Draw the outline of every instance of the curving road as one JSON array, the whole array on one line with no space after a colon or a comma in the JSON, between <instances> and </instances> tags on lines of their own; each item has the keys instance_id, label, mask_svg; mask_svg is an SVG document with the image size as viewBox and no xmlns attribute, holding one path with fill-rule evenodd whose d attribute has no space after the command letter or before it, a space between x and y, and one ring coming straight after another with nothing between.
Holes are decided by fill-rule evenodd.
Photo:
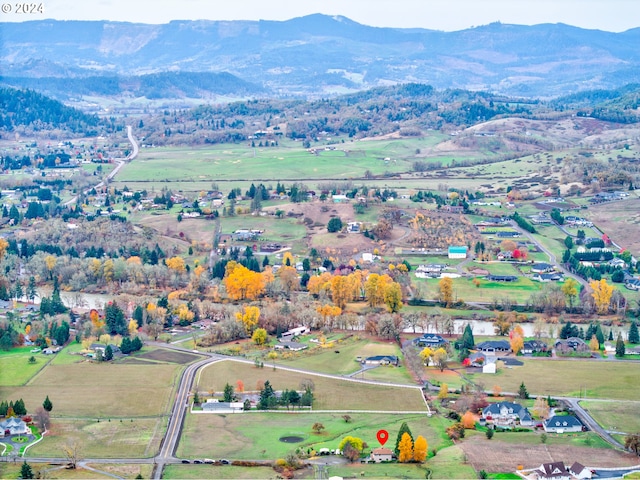
<instances>
[{"instance_id":1,"label":"curving road","mask_svg":"<svg viewBox=\"0 0 640 480\"><path fill-rule=\"evenodd\" d=\"M114 178L119 172L126 162L130 161L137 157L139 150L138 144L133 135L131 126L127 126L127 137L132 146L132 152L123 160L116 160L116 167L109 173L105 179L92 187L84 190L83 194L87 194L92 188L98 188L103 186ZM75 196L63 203L63 206L68 206L74 204L79 197Z\"/></svg>"}]
</instances>

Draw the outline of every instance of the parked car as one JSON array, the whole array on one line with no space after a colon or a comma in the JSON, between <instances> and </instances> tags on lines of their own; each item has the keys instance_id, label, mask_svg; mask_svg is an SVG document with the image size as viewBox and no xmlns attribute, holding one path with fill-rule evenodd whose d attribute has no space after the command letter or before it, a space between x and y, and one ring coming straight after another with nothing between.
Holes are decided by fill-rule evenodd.
<instances>
[{"instance_id":1,"label":"parked car","mask_svg":"<svg viewBox=\"0 0 640 480\"><path fill-rule=\"evenodd\" d=\"M215 462L215 460L207 458L206 458L202 461L206 464L214 464Z\"/></svg>"},{"instance_id":2,"label":"parked car","mask_svg":"<svg viewBox=\"0 0 640 480\"><path fill-rule=\"evenodd\" d=\"M229 465L231 462L229 460L225 459L221 459L220 462L221 464L225 465Z\"/></svg>"},{"instance_id":3,"label":"parked car","mask_svg":"<svg viewBox=\"0 0 640 480\"><path fill-rule=\"evenodd\" d=\"M190 464L191 462L189 460L183 459L181 462L181 463L186 464Z\"/></svg>"},{"instance_id":4,"label":"parked car","mask_svg":"<svg viewBox=\"0 0 640 480\"><path fill-rule=\"evenodd\" d=\"M200 464L205 463L201 460L197 459L192 462L195 464Z\"/></svg>"}]
</instances>

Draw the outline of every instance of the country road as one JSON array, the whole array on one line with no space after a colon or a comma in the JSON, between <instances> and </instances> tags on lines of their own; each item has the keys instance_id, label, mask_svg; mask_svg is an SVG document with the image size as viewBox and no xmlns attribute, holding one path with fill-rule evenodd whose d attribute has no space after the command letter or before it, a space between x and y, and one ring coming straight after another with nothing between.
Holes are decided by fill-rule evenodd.
<instances>
[{"instance_id":1,"label":"country road","mask_svg":"<svg viewBox=\"0 0 640 480\"><path fill-rule=\"evenodd\" d=\"M93 188L100 188L113 179L119 172L126 162L130 161L136 158L139 152L139 147L137 142L133 136L131 126L127 126L127 136L129 141L132 145L132 152L123 160L115 160L116 164L115 168L110 172L106 179L102 181L90 188L84 190L84 195ZM75 203L78 197L74 196L69 200L63 203L63 206L69 206Z\"/></svg>"}]
</instances>

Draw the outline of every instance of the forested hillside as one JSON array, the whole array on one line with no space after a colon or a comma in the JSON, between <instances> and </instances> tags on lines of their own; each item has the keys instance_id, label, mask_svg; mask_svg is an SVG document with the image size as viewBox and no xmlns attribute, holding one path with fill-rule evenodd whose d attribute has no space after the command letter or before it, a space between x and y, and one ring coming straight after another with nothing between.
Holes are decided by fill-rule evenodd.
<instances>
[{"instance_id":1,"label":"forested hillside","mask_svg":"<svg viewBox=\"0 0 640 480\"><path fill-rule=\"evenodd\" d=\"M97 132L99 118L94 115L88 115L74 108L69 107L59 102L32 90L19 90L8 88L0 88L0 131L10 132L19 126L27 127L35 132L43 130L55 129L68 130L74 133L86 133Z\"/></svg>"}]
</instances>

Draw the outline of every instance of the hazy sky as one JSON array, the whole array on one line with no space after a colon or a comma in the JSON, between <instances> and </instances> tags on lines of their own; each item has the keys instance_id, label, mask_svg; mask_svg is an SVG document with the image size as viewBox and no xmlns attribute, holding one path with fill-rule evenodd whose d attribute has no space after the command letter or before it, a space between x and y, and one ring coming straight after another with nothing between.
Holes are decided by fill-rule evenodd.
<instances>
[{"instance_id":1,"label":"hazy sky","mask_svg":"<svg viewBox=\"0 0 640 480\"><path fill-rule=\"evenodd\" d=\"M581 27L618 32L640 26L640 0L634 0L44 0L40 2L44 7L44 14L20 14L15 12L16 2L11 0L0 0L3 13L10 5L12 12L0 14L0 21L21 21L50 18L65 20L111 20L150 23L164 23L176 19L244 20L284 20L313 13L323 13L333 15L343 15L365 25L395 27L415 27L449 31L487 24L496 21L515 24L564 23Z\"/></svg>"}]
</instances>

